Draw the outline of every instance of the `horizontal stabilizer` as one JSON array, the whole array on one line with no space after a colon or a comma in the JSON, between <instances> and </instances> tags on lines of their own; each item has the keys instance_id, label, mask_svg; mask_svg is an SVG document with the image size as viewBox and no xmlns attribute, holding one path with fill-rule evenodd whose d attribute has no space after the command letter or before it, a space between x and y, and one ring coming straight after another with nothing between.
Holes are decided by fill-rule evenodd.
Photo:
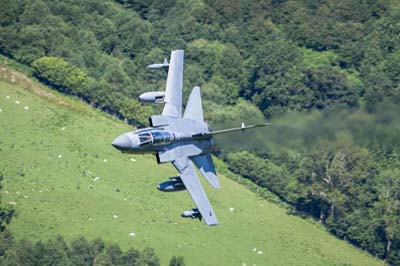
<instances>
[{"instance_id":1,"label":"horizontal stabilizer","mask_svg":"<svg viewBox=\"0 0 400 266\"><path fill-rule=\"evenodd\" d=\"M220 186L212 158L210 154L206 155L204 155L192 157L191 159L211 186L216 189L220 188Z\"/></svg>"}]
</instances>

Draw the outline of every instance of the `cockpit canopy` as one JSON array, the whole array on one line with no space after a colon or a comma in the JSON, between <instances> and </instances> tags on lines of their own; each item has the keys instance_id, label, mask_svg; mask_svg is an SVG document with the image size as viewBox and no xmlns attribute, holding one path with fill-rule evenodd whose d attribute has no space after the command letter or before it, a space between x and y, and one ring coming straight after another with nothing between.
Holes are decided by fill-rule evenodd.
<instances>
[{"instance_id":1,"label":"cockpit canopy","mask_svg":"<svg viewBox=\"0 0 400 266\"><path fill-rule=\"evenodd\" d=\"M146 132L147 133L142 133L138 135L139 137L140 145L143 145L152 143L153 141L152 137L150 133Z\"/></svg>"},{"instance_id":2,"label":"cockpit canopy","mask_svg":"<svg viewBox=\"0 0 400 266\"><path fill-rule=\"evenodd\" d=\"M164 144L168 143L172 141L174 137L173 136L170 132L162 131L152 131L148 132L138 133L140 144L140 146L144 145L153 144Z\"/></svg>"}]
</instances>

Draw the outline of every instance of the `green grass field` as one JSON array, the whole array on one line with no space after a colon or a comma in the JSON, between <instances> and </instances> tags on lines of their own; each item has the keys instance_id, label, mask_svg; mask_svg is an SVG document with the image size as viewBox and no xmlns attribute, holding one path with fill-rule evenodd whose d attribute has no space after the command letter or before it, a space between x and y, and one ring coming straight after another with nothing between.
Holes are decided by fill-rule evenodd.
<instances>
[{"instance_id":1,"label":"green grass field","mask_svg":"<svg viewBox=\"0 0 400 266\"><path fill-rule=\"evenodd\" d=\"M133 156L121 154L110 145L114 137L133 128L73 99L64 97L45 88L41 91L31 92L33 86L29 81L10 83L3 78L0 82L0 171L4 174L2 204L12 204L18 213L9 227L17 239L25 237L33 240L49 238L61 233L68 241L81 234L89 238L100 237L107 241L120 244L122 248L134 247L141 249L147 246L155 249L164 266L174 254L184 256L186 265L278 265L361 265L383 265L382 261L373 258L367 254L332 236L317 224L286 213L286 210L260 198L245 187L221 175L221 190L214 190L203 181L204 186L220 222L220 226L208 227L197 220L184 219L179 216L181 212L194 206L187 192L161 193L155 188L158 183L177 174L170 164L158 165L152 156Z\"/></svg>"}]
</instances>

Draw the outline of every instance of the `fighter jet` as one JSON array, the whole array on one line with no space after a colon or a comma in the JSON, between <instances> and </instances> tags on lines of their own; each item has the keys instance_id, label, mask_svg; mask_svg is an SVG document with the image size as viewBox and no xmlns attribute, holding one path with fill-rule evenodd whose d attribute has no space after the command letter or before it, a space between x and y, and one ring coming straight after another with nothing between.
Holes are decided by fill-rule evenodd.
<instances>
[{"instance_id":1,"label":"fighter jet","mask_svg":"<svg viewBox=\"0 0 400 266\"><path fill-rule=\"evenodd\" d=\"M193 88L188 100L183 116L182 115L182 91L184 50L176 50L171 53L165 94L161 92L148 92L141 95L140 100L147 102L158 102L163 101L165 105L161 115L154 115L149 118L150 127L140 129L123 134L114 139L112 145L122 152L138 154L149 153L155 155L158 163L171 162L179 173L178 177L173 177L157 186L160 191L169 192L184 190L188 191L196 207L182 213L181 217L196 219L203 219L207 225L218 225L218 220L197 175L194 166L195 165L211 186L216 189L220 188L211 154L214 148L214 135L270 125L266 123L246 126L242 123L240 127L214 131L210 127L204 120L200 90L198 86ZM165 59L163 66L167 64Z\"/></svg>"}]
</instances>

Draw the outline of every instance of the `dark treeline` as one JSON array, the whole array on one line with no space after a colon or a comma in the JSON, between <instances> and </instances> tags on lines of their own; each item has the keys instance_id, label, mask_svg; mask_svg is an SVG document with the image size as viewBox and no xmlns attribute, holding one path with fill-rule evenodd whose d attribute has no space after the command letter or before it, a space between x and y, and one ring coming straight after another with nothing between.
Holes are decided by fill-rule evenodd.
<instances>
[{"instance_id":1,"label":"dark treeline","mask_svg":"<svg viewBox=\"0 0 400 266\"><path fill-rule=\"evenodd\" d=\"M0 235L0 265L5 266L15 266L19 265L30 266L112 266L160 266L160 261L152 249L146 248L142 251L132 248L125 251L121 250L119 246L115 244L108 244L100 239L95 239L90 241L83 237L80 237L72 241L70 245L60 236L50 240L33 242L26 240L15 241L8 230L4 230ZM185 266L183 257L174 257L170 261L169 266Z\"/></svg>"},{"instance_id":2,"label":"dark treeline","mask_svg":"<svg viewBox=\"0 0 400 266\"><path fill-rule=\"evenodd\" d=\"M143 91L162 90L165 86L165 73L147 71L145 65L161 61L174 49L185 49L185 67L184 96L195 85L201 85L206 119L214 123L240 122L249 117L253 120L282 116L283 122L294 111L299 112L291 122L305 125L300 134L282 134L295 127L277 127L284 138L278 139L266 134L264 140L269 137L283 145L268 149L268 145L257 145L266 149L228 155L226 159L232 170L273 191L303 214L312 216L319 220L334 234L359 246L393 265L400 265L399 161L400 147L398 139L399 126L392 114L395 109L385 110L382 106L398 106L400 98L400 6L396 0L270 0L240 1L176 0L155 1L117 0L89 1L67 0L60 1L40 0L1 0L0 19L0 53L31 67L36 77L60 91L77 96L97 107L135 124L143 125L157 107L139 104L136 99ZM317 110L338 113L337 104L349 112L355 111L358 118L349 123L341 123L344 119L331 120L339 126L327 127L324 119L316 119L312 125L307 123ZM350 132L342 131L343 127L351 128Z\"/></svg>"},{"instance_id":3,"label":"dark treeline","mask_svg":"<svg viewBox=\"0 0 400 266\"><path fill-rule=\"evenodd\" d=\"M69 246L61 236L49 240L44 242L40 241L33 243L27 240L22 240L17 243L13 243L12 237L8 231L1 233L2 248L0 256L0 264L6 266L18 265L35 266L53 265L66 266L70 265L79 266L99 265L110 266L116 265L121 266L135 266L133 265L159 266L160 262L153 250L147 248L141 251L131 248L126 251L122 251L118 245L107 244L100 239L89 241L83 237L73 240Z\"/></svg>"}]
</instances>

